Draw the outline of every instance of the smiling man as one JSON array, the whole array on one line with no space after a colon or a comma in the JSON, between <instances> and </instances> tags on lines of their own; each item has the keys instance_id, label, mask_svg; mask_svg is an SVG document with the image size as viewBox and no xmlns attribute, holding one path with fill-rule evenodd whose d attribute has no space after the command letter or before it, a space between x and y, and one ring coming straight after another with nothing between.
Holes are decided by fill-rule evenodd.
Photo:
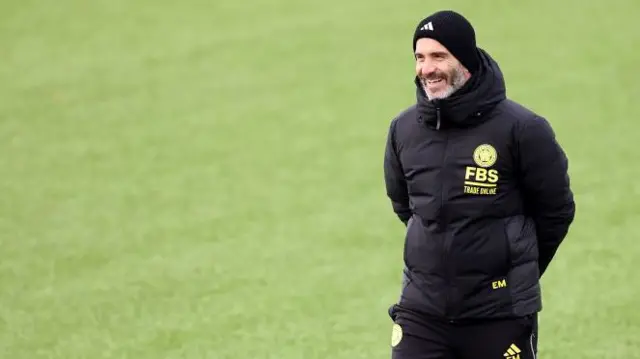
<instances>
[{"instance_id":1,"label":"smiling man","mask_svg":"<svg viewBox=\"0 0 640 359\"><path fill-rule=\"evenodd\" d=\"M417 103L399 114L390 124L384 159L386 191L396 215L407 225L404 252L405 269L402 293L398 302L391 307L389 313L394 322L392 333L392 358L397 359L534 359L537 351L537 314L542 307L539 281L565 237L574 218L575 206L568 174L568 160L547 120L530 110L506 97L505 82L498 65L487 52L476 46L475 31L467 19L454 11L440 11L422 20L416 28L413 38L415 62Z\"/></svg>"},{"instance_id":2,"label":"smiling man","mask_svg":"<svg viewBox=\"0 0 640 359\"><path fill-rule=\"evenodd\" d=\"M471 75L468 69L458 60L438 41L431 38L419 38L416 43L416 49L415 53L416 61L416 72L427 97L431 100L434 99L443 99L450 96L464 85ZM474 61L473 57L466 60ZM468 66L472 65L477 66L472 62Z\"/></svg>"}]
</instances>

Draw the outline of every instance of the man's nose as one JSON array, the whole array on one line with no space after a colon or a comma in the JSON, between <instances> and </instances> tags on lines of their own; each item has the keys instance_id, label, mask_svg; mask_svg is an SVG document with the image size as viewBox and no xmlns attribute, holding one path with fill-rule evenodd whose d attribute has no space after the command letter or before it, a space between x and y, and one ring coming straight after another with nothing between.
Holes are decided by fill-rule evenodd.
<instances>
[{"instance_id":1,"label":"man's nose","mask_svg":"<svg viewBox=\"0 0 640 359\"><path fill-rule=\"evenodd\" d=\"M420 75L423 77L425 77L429 75L435 71L435 67L433 63L429 61L424 61L419 65L420 67Z\"/></svg>"}]
</instances>

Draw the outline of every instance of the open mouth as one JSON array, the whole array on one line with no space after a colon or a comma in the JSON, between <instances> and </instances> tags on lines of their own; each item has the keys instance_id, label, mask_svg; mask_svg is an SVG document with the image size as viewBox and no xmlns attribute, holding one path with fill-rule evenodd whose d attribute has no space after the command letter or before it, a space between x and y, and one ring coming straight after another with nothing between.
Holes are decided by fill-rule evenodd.
<instances>
[{"instance_id":1,"label":"open mouth","mask_svg":"<svg viewBox=\"0 0 640 359\"><path fill-rule=\"evenodd\" d=\"M443 82L444 82L444 80L443 78L439 78L439 79L428 80L426 81L427 85L434 85L439 84Z\"/></svg>"}]
</instances>

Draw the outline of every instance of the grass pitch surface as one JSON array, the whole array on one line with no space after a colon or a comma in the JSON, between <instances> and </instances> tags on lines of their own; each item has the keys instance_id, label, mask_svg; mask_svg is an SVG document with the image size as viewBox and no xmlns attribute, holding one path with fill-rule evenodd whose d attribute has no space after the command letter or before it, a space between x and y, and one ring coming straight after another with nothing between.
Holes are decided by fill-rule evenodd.
<instances>
[{"instance_id":1,"label":"grass pitch surface","mask_svg":"<svg viewBox=\"0 0 640 359\"><path fill-rule=\"evenodd\" d=\"M0 357L13 359L188 358L240 359L389 358L391 324L385 310L398 297L404 233L385 196L382 175L382 156L389 120L414 100L411 36L414 26L424 15L441 8L460 9L475 24L479 44L493 55L505 73L509 96L549 118L569 156L577 206L576 222L543 281L545 308L541 316L540 356L546 358L624 359L640 356L640 281L635 261L640 257L637 222L640 218L638 147L640 85L636 74L640 33L633 26L640 5L632 0L591 3L580 1L493 2L461 1L304 2L290 1L91 1L12 1L0 3L0 251Z\"/></svg>"}]
</instances>

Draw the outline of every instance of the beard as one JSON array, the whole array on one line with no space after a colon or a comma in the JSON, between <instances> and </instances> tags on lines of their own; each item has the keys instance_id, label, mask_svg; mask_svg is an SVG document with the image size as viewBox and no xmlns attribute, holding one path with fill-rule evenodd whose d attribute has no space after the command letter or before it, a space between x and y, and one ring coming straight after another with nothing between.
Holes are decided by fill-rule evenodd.
<instances>
[{"instance_id":1,"label":"beard","mask_svg":"<svg viewBox=\"0 0 640 359\"><path fill-rule=\"evenodd\" d=\"M425 78L420 78L420 81L429 100L438 99L444 99L449 97L458 90L465 84L466 80L463 68L459 66L454 68L448 73L439 71L429 75ZM446 87L443 89L436 92L428 91L427 82L434 79L443 79L446 83Z\"/></svg>"}]
</instances>

